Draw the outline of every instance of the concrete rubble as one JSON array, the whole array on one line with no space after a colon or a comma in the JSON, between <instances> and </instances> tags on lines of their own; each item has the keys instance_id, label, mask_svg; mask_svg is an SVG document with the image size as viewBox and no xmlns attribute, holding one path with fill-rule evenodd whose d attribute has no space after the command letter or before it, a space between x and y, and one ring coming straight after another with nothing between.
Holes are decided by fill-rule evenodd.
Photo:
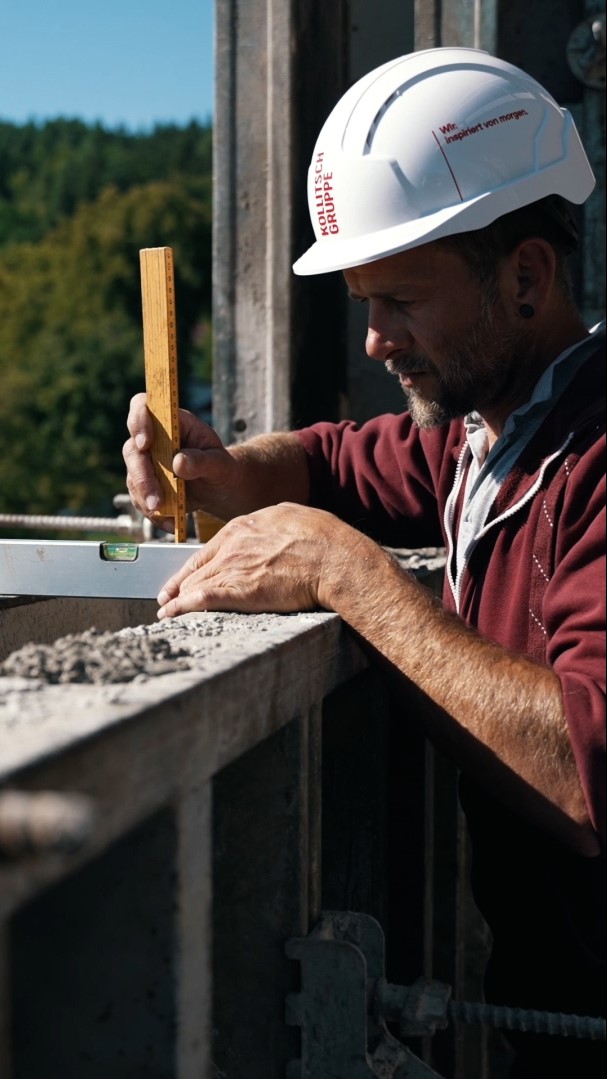
<instances>
[{"instance_id":1,"label":"concrete rubble","mask_svg":"<svg viewBox=\"0 0 607 1079\"><path fill-rule=\"evenodd\" d=\"M34 755L44 755L105 727L191 692L194 688L235 670L240 664L294 641L310 632L326 634L327 645L339 631L339 620L334 613L322 610L287 614L247 614L220 612L199 612L155 622L155 604L150 604L150 623L109 630L96 628L92 619L79 622L87 628L53 638L51 612L56 601L48 600L48 615L43 604L38 605L37 625L45 631L11 651L0 664L0 744L3 748L1 774ZM396 551L404 566L438 592L444 561L442 550L428 549L421 551ZM86 618L86 606L79 612Z\"/></svg>"},{"instance_id":2,"label":"concrete rubble","mask_svg":"<svg viewBox=\"0 0 607 1079\"><path fill-rule=\"evenodd\" d=\"M81 683L100 684L139 681L180 670L196 668L199 672L212 668L218 652L229 651L236 660L238 651L245 654L250 650L245 646L239 649L238 642L262 634L273 636L290 622L305 620L305 614L283 615L268 614L246 615L239 614L202 612L152 624L125 628L116 632L100 631L94 627L59 638L51 644L28 643L10 654L0 666L0 696L19 680L34 680L49 684Z\"/></svg>"},{"instance_id":3,"label":"concrete rubble","mask_svg":"<svg viewBox=\"0 0 607 1079\"><path fill-rule=\"evenodd\" d=\"M140 680L191 668L195 657L197 663L210 652L225 645L227 636L240 635L245 627L248 634L265 633L280 624L281 617L292 618L297 616L277 616L273 614L247 615L204 612L200 614L153 624L124 628L116 632L101 631L93 626L79 633L70 633L49 644L30 642L12 652L0 665L0 697L8 687L5 678L33 680L49 684L83 683L88 684L110 684ZM413 551L395 551L407 569L415 573L431 574L442 571L444 559L442 551L430 548Z\"/></svg>"},{"instance_id":4,"label":"concrete rubble","mask_svg":"<svg viewBox=\"0 0 607 1079\"><path fill-rule=\"evenodd\" d=\"M200 612L107 633L88 627L80 633L71 633L47 645L29 643L9 654L0 667L0 779L27 761L39 759L134 716L177 701L204 686L233 673L243 664L298 640L309 632L325 634L338 619L334 613L320 611L280 615Z\"/></svg>"},{"instance_id":5,"label":"concrete rubble","mask_svg":"<svg viewBox=\"0 0 607 1079\"><path fill-rule=\"evenodd\" d=\"M29 643L11 654L0 667L0 674L44 681L51 684L72 683L106 683L127 682L142 675L149 677L170 672L188 665L185 650L165 638L154 637L148 632L144 634L102 632L92 627L79 635L71 634L56 640L53 645Z\"/></svg>"}]
</instances>

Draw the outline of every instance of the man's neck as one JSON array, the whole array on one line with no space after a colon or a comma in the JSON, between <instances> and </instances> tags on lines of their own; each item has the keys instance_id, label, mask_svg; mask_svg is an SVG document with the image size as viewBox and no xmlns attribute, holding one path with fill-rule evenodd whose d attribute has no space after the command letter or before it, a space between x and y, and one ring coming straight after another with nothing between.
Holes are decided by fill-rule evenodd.
<instances>
[{"instance_id":1,"label":"man's neck","mask_svg":"<svg viewBox=\"0 0 607 1079\"><path fill-rule=\"evenodd\" d=\"M587 338L589 334L578 312L572 312L570 317L557 317L553 325L547 325L544 318L544 332L537 334L529 346L528 364L525 371L525 377L520 384L512 388L512 393L505 396L494 409L480 410L487 431L489 450L499 437L509 416L529 400L541 376L561 354Z\"/></svg>"}]
</instances>

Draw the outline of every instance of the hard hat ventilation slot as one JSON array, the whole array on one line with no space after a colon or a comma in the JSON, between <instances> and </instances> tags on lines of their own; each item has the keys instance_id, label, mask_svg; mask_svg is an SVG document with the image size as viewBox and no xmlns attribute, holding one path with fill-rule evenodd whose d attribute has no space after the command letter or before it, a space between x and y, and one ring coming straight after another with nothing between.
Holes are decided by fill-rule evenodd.
<instances>
[{"instance_id":1,"label":"hard hat ventilation slot","mask_svg":"<svg viewBox=\"0 0 607 1079\"><path fill-rule=\"evenodd\" d=\"M373 140L378 127L381 120L390 107L397 98L401 96L403 87L398 87L383 104L375 116L370 126L365 143L364 149L364 153L371 153Z\"/></svg>"}]
</instances>

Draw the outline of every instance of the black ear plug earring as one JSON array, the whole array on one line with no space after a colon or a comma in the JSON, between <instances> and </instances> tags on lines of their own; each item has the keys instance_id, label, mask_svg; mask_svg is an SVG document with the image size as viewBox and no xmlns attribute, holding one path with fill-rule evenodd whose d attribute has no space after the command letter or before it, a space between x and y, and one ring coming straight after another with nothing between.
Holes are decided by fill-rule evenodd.
<instances>
[{"instance_id":1,"label":"black ear plug earring","mask_svg":"<svg viewBox=\"0 0 607 1079\"><path fill-rule=\"evenodd\" d=\"M534 308L530 304L524 303L519 308L519 315L525 319L529 319L533 317L535 313Z\"/></svg>"}]
</instances>

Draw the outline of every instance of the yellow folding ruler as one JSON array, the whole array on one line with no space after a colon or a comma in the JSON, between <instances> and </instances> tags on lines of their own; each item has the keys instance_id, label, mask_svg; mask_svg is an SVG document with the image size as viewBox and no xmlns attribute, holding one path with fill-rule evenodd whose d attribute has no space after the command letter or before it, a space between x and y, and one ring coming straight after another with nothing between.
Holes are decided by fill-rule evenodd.
<instances>
[{"instance_id":1,"label":"yellow folding ruler","mask_svg":"<svg viewBox=\"0 0 607 1079\"><path fill-rule=\"evenodd\" d=\"M175 542L185 542L187 533L185 483L174 475L171 461L180 447L179 404L175 292L173 254L171 247L142 249L140 255L146 389L148 406L154 426L152 456L156 473L161 489L161 504L155 514L156 519L173 518L175 523ZM202 511L195 511L193 515L196 537L201 542L208 540L222 527L225 521Z\"/></svg>"},{"instance_id":2,"label":"yellow folding ruler","mask_svg":"<svg viewBox=\"0 0 607 1079\"><path fill-rule=\"evenodd\" d=\"M146 393L153 426L152 458L161 492L161 502L155 514L156 519L174 518L174 542L186 542L187 526L185 483L174 475L171 463L180 446L176 314L173 253L170 247L141 249L140 258Z\"/></svg>"}]
</instances>

